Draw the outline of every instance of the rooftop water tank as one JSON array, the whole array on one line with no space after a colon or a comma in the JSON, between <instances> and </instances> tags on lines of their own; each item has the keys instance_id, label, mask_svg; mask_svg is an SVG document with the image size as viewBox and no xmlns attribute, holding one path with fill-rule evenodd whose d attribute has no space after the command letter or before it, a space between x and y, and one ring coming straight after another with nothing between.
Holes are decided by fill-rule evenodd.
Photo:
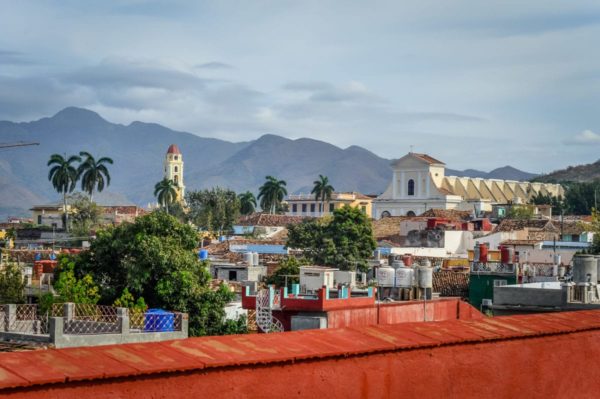
<instances>
[{"instance_id":1,"label":"rooftop water tank","mask_svg":"<svg viewBox=\"0 0 600 399\"><path fill-rule=\"evenodd\" d=\"M554 264L556 265L560 265L562 260L560 254L555 254L553 258L554 260Z\"/></svg>"},{"instance_id":2,"label":"rooftop water tank","mask_svg":"<svg viewBox=\"0 0 600 399\"><path fill-rule=\"evenodd\" d=\"M252 255L252 263L254 266L258 266L259 264L259 254L257 252L253 252Z\"/></svg>"},{"instance_id":3,"label":"rooftop water tank","mask_svg":"<svg viewBox=\"0 0 600 399\"><path fill-rule=\"evenodd\" d=\"M479 262L482 263L487 263L488 259L488 248L486 244L480 244L479 249Z\"/></svg>"},{"instance_id":4,"label":"rooftop water tank","mask_svg":"<svg viewBox=\"0 0 600 399\"><path fill-rule=\"evenodd\" d=\"M474 249L474 255L473 260L474 262L478 262L480 257L480 246L479 242L476 242L473 251Z\"/></svg>"},{"instance_id":5,"label":"rooftop water tank","mask_svg":"<svg viewBox=\"0 0 600 399\"><path fill-rule=\"evenodd\" d=\"M413 286L414 276L414 269L407 267L398 267L395 272L395 286L402 288L410 288Z\"/></svg>"},{"instance_id":6,"label":"rooftop water tank","mask_svg":"<svg viewBox=\"0 0 600 399\"><path fill-rule=\"evenodd\" d=\"M431 265L432 265L430 260L429 259L425 259L421 262L421 266L426 267L431 267Z\"/></svg>"},{"instance_id":7,"label":"rooftop water tank","mask_svg":"<svg viewBox=\"0 0 600 399\"><path fill-rule=\"evenodd\" d=\"M204 260L208 259L208 251L205 249L201 249L198 254L198 256L200 260Z\"/></svg>"},{"instance_id":8,"label":"rooftop water tank","mask_svg":"<svg viewBox=\"0 0 600 399\"><path fill-rule=\"evenodd\" d=\"M413 259L411 255L410 255L407 254L402 256L402 260L406 267L411 267L413 263Z\"/></svg>"},{"instance_id":9,"label":"rooftop water tank","mask_svg":"<svg viewBox=\"0 0 600 399\"><path fill-rule=\"evenodd\" d=\"M433 286L433 268L425 266L420 266L418 269L418 286L421 288L432 288Z\"/></svg>"},{"instance_id":10,"label":"rooftop water tank","mask_svg":"<svg viewBox=\"0 0 600 399\"><path fill-rule=\"evenodd\" d=\"M573 258L573 282L578 283L592 283L596 284L598 280L598 263L596 257L592 255L575 255Z\"/></svg>"},{"instance_id":11,"label":"rooftop water tank","mask_svg":"<svg viewBox=\"0 0 600 399\"><path fill-rule=\"evenodd\" d=\"M243 262L250 266L253 264L253 256L252 252L245 252L243 256Z\"/></svg>"},{"instance_id":12,"label":"rooftop water tank","mask_svg":"<svg viewBox=\"0 0 600 399\"><path fill-rule=\"evenodd\" d=\"M393 262L391 266L392 268L397 269L405 266L403 261L401 260L397 260Z\"/></svg>"},{"instance_id":13,"label":"rooftop water tank","mask_svg":"<svg viewBox=\"0 0 600 399\"><path fill-rule=\"evenodd\" d=\"M377 281L377 285L381 287L393 287L395 278L395 271L392 267L383 265L385 266L378 267L376 277Z\"/></svg>"}]
</instances>

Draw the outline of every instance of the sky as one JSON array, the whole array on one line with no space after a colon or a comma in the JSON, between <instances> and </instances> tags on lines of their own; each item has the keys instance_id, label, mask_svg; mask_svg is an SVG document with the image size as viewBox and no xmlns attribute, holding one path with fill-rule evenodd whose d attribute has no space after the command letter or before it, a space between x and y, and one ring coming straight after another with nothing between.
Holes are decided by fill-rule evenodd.
<instances>
[{"instance_id":1,"label":"sky","mask_svg":"<svg viewBox=\"0 0 600 399\"><path fill-rule=\"evenodd\" d=\"M169 0L80 1L76 0L17 1L0 0L0 120L27 121L49 116L70 105L92 109L109 121L128 124L135 120L159 123L170 128L232 141L248 141L268 133L291 138L310 137L344 147L359 145L385 158L398 158L410 150L425 152L458 169L471 168L488 170L509 164L523 170L541 173L577 164L594 162L600 158L600 4L597 0L459 1L248 0L189 1Z\"/></svg>"}]
</instances>

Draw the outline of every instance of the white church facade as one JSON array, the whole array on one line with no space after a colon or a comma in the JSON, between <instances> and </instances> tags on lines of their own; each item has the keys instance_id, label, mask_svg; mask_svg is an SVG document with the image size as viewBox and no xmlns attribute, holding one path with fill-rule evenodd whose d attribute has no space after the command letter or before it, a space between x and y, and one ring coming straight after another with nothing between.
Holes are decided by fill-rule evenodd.
<instances>
[{"instance_id":1,"label":"white church facade","mask_svg":"<svg viewBox=\"0 0 600 399\"><path fill-rule=\"evenodd\" d=\"M420 154L411 152L393 163L393 178L386 191L373 201L373 217L377 219L388 216L413 216L418 215L430 209L451 209L471 211L476 215L483 211L491 211L493 204L520 203L528 203L530 199L538 194L556 196L563 196L564 192L562 186L555 184L536 183L505 180L445 176L445 164L438 160L426 154Z\"/></svg>"}]
</instances>

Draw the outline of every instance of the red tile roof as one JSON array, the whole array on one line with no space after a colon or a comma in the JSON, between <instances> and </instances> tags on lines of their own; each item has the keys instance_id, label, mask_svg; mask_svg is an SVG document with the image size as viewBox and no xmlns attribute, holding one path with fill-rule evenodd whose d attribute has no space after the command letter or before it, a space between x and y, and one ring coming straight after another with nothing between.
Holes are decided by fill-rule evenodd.
<instances>
[{"instance_id":1,"label":"red tile roof","mask_svg":"<svg viewBox=\"0 0 600 399\"><path fill-rule=\"evenodd\" d=\"M235 225L244 226L256 226L279 227L283 227L287 226L291 224L297 224L308 218L301 216L295 216L279 215L264 213L255 213L250 215L241 217Z\"/></svg>"},{"instance_id":2,"label":"red tile roof","mask_svg":"<svg viewBox=\"0 0 600 399\"><path fill-rule=\"evenodd\" d=\"M411 154L417 157L430 164L438 164L445 165L445 163L436 159L432 157L427 154L415 153L413 153Z\"/></svg>"}]
</instances>

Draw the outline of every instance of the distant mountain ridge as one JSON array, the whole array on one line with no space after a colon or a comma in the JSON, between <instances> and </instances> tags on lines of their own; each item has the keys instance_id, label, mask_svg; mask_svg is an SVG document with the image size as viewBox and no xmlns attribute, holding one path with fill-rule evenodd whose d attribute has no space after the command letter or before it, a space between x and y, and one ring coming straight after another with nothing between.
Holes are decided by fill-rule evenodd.
<instances>
[{"instance_id":1,"label":"distant mountain ridge","mask_svg":"<svg viewBox=\"0 0 600 399\"><path fill-rule=\"evenodd\" d=\"M454 176L491 179L510 180L527 181L532 179L539 175L533 173L525 172L507 165L503 167L497 168L489 172L486 172L473 169L467 169L463 171L450 169L446 169L446 176Z\"/></svg>"},{"instance_id":2,"label":"distant mountain ridge","mask_svg":"<svg viewBox=\"0 0 600 399\"><path fill-rule=\"evenodd\" d=\"M110 168L112 178L110 187L101 194L95 196L100 203L131 202L144 206L153 201L153 185L163 177L163 162L166 150L170 144L177 143L182 152L185 164L184 179L187 191L218 186L227 187L239 192L249 190L256 193L266 175L273 175L288 182L288 193L311 192L313 180L320 174L327 175L337 191L357 191L369 194L377 194L383 192L391 180L390 160L382 158L359 146L353 146L343 149L322 141L306 138L293 140L268 133L252 141L236 143L175 131L155 123L133 122L128 125L111 123L92 111L70 106L53 116L34 121L18 123L0 120L1 142L32 141L40 142L39 146L0 150L0 220L9 215L27 214L33 204L59 202L59 197L47 179L47 160L52 153L76 154L82 151L88 151L97 156L110 156L116 162ZM474 170L458 171L447 169L447 174L513 179L517 176L534 176L510 167L503 167L488 173Z\"/></svg>"},{"instance_id":3,"label":"distant mountain ridge","mask_svg":"<svg viewBox=\"0 0 600 399\"><path fill-rule=\"evenodd\" d=\"M574 166L570 166L564 169L554 171L550 173L541 175L535 178L535 181L554 183L561 182L589 182L597 180L600 180L600 160L593 163Z\"/></svg>"}]
</instances>

